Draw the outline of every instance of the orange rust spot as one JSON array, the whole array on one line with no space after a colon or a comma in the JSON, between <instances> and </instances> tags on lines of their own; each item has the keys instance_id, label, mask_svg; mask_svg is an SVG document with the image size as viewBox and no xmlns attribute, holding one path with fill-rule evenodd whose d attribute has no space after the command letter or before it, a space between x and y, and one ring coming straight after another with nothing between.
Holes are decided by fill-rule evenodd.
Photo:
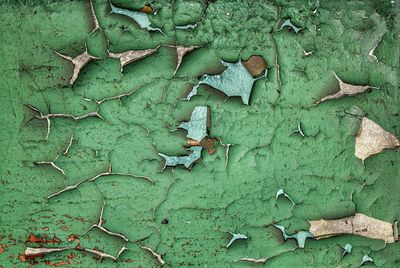
<instances>
[{"instance_id":1,"label":"orange rust spot","mask_svg":"<svg viewBox=\"0 0 400 268\"><path fill-rule=\"evenodd\" d=\"M67 256L68 259L72 259L76 257L76 254L74 253L72 253Z\"/></svg>"},{"instance_id":2,"label":"orange rust spot","mask_svg":"<svg viewBox=\"0 0 400 268\"><path fill-rule=\"evenodd\" d=\"M28 242L33 243L46 244L59 244L61 242L60 239L55 236L51 239L47 239L47 235L45 234L41 236L36 236L32 233L31 233L28 238Z\"/></svg>"},{"instance_id":3,"label":"orange rust spot","mask_svg":"<svg viewBox=\"0 0 400 268\"><path fill-rule=\"evenodd\" d=\"M45 243L45 240L44 239L40 237L36 237L32 232L29 236L28 241L31 243Z\"/></svg>"},{"instance_id":4,"label":"orange rust spot","mask_svg":"<svg viewBox=\"0 0 400 268\"><path fill-rule=\"evenodd\" d=\"M192 139L187 139L187 143L192 146L199 146L200 144L201 143L197 141Z\"/></svg>"},{"instance_id":5,"label":"orange rust spot","mask_svg":"<svg viewBox=\"0 0 400 268\"><path fill-rule=\"evenodd\" d=\"M20 254L18 257L18 258L21 262L25 262L26 260L26 258L24 254Z\"/></svg>"},{"instance_id":6,"label":"orange rust spot","mask_svg":"<svg viewBox=\"0 0 400 268\"><path fill-rule=\"evenodd\" d=\"M70 242L74 241L79 239L79 236L74 234L72 234L68 237L67 241Z\"/></svg>"},{"instance_id":7,"label":"orange rust spot","mask_svg":"<svg viewBox=\"0 0 400 268\"><path fill-rule=\"evenodd\" d=\"M146 5L138 11L149 14L153 13L153 9L150 4L146 4Z\"/></svg>"},{"instance_id":8,"label":"orange rust spot","mask_svg":"<svg viewBox=\"0 0 400 268\"><path fill-rule=\"evenodd\" d=\"M56 263L55 263L51 261L46 260L45 263L45 264L49 266L53 266L58 267L68 265L71 263L69 262L63 261Z\"/></svg>"},{"instance_id":9,"label":"orange rust spot","mask_svg":"<svg viewBox=\"0 0 400 268\"><path fill-rule=\"evenodd\" d=\"M211 155L215 153L216 152L216 148L210 148L212 149L208 149L208 154Z\"/></svg>"}]
</instances>

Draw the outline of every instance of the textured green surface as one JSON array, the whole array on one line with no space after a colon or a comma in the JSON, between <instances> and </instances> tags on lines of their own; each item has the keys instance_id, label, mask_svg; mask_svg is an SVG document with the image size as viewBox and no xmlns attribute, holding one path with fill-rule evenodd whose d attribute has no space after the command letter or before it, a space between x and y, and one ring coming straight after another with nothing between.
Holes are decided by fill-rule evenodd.
<instances>
[{"instance_id":1,"label":"textured green surface","mask_svg":"<svg viewBox=\"0 0 400 268\"><path fill-rule=\"evenodd\" d=\"M354 138L361 120L348 114L361 111L388 131L400 136L399 121L399 1L320 1L294 1L282 2L217 0L209 5L203 22L193 30L175 30L175 25L184 25L201 19L205 6L201 1L158 1L152 5L160 9L156 16L151 16L152 24L167 34L150 33L128 18L110 14L108 1L95 1L96 14L104 31L90 34L93 26L86 1L3 1L0 12L1 133L0 196L1 201L0 228L1 245L0 264L4 267L24 267L30 264L17 259L27 246L41 245L26 243L29 234L55 236L61 240L61 244L44 246L75 246L77 241L67 242L71 234L78 235L82 247L96 248L115 256L124 241L94 229L83 235L98 220L103 199L106 204L104 211L104 226L114 232L122 233L132 241L145 239L125 245L129 248L116 263L106 258L101 263L90 254L74 251L76 258L68 259L69 252L57 253L35 259L37 266L67 261L74 267L158 267L157 261L139 245L147 246L162 254L169 267L252 267L247 263L234 263L242 257L258 258L272 256L296 247L295 240L285 241L272 223L284 225L289 235L309 228L308 220L343 217L358 212L387 221L396 221L400 216L399 151L389 150L366 160L364 164L354 156ZM385 246L381 241L346 235L317 241L308 239L304 248L280 255L267 261L266 267L356 267L369 251L376 264L385 267L399 267L399 243ZM252 55L263 55L269 66L268 76L255 82L249 106L243 105L240 98L227 98L214 90L202 90L188 102L181 100L202 74L222 72L220 59L230 62L245 60ZM211 109L212 126L209 134L231 144L228 163L222 145L212 156L203 151L203 158L190 172L180 168L159 173L163 164L154 145L168 155L184 154L185 131L169 132L187 119L196 105L208 105ZM176 76L172 77L176 62L175 49L163 47L155 54L125 67L122 75L118 60L106 58L107 38L111 52L152 48L160 44L203 45L186 56ZM98 110L105 119L89 118L75 122L69 119L53 119L49 140L45 142L46 126L44 121L30 120L34 115L23 104L32 104L43 112L81 114ZM373 85L381 89L309 107L318 99L339 89L333 71L347 83ZM91 54L104 58L86 65L73 88L67 86L73 67L53 51L75 56L84 51L86 41ZM150 176L156 183L125 176L105 176L93 182L82 183L78 188L47 201L47 196L71 184L91 178L107 169L111 162L113 171ZM287 17L304 30L296 34L285 30L274 32ZM34 166L33 162L54 160L60 154L55 163L64 169L67 176L47 166ZM87 99L101 99L131 91L138 90L125 98L106 101L99 105ZM140 9L146 2L114 0L116 6ZM237 241L227 249L231 236L229 232L245 234L250 239ZM275 199L276 192L282 188L297 203L294 207L286 198ZM351 243L353 251L341 260L340 246ZM299 121L307 137L291 135ZM61 155L72 134L75 140L67 155ZM380 61L376 62L367 53L380 42L374 53ZM315 53L305 58L302 49Z\"/></svg>"}]
</instances>

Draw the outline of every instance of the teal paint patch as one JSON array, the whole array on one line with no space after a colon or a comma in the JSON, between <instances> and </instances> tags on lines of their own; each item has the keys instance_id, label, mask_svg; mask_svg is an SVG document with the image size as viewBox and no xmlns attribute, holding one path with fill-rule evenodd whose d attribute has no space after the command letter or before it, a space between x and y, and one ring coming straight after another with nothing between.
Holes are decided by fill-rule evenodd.
<instances>
[{"instance_id":1,"label":"teal paint patch","mask_svg":"<svg viewBox=\"0 0 400 268\"><path fill-rule=\"evenodd\" d=\"M288 19L284 21L281 26L277 31L281 31L282 30L286 27L290 28L292 30L296 33L300 32L303 28L295 26L291 21L292 20Z\"/></svg>"},{"instance_id":2,"label":"teal paint patch","mask_svg":"<svg viewBox=\"0 0 400 268\"><path fill-rule=\"evenodd\" d=\"M222 92L228 96L236 96L241 97L244 104L248 105L254 82L260 78L253 78L242 63L241 61L236 63L232 63L226 62L221 60L221 62L226 68L221 74L215 75L205 75L187 96L187 100L189 100L198 93L198 87L202 84L208 85ZM263 76L262 77L266 76L266 74Z\"/></svg>"},{"instance_id":3,"label":"teal paint patch","mask_svg":"<svg viewBox=\"0 0 400 268\"><path fill-rule=\"evenodd\" d=\"M187 130L188 134L187 135L188 138L195 140L199 142L204 138L207 136L207 126L208 108L204 106L197 106L193 111L189 122L183 122L177 127L179 128Z\"/></svg>"},{"instance_id":4,"label":"teal paint patch","mask_svg":"<svg viewBox=\"0 0 400 268\"><path fill-rule=\"evenodd\" d=\"M187 168L188 168L194 164L195 162L201 158L201 154L202 148L201 146L193 146L187 150L192 152L188 155L186 156L169 156L162 153L159 153L159 157L160 156L165 159L165 164L163 170L167 167L177 166L180 165L184 165L186 169Z\"/></svg>"},{"instance_id":5,"label":"teal paint patch","mask_svg":"<svg viewBox=\"0 0 400 268\"><path fill-rule=\"evenodd\" d=\"M118 7L112 4L110 0L111 12L109 13L114 14L123 15L128 17L134 20L141 28L146 29L150 31L157 31L163 34L165 33L159 28L155 28L151 27L151 23L149 19L148 14L143 12L134 11Z\"/></svg>"},{"instance_id":6,"label":"teal paint patch","mask_svg":"<svg viewBox=\"0 0 400 268\"><path fill-rule=\"evenodd\" d=\"M285 240L290 239L295 239L297 242L299 248L303 248L305 247L305 243L307 238L312 238L315 236L311 233L306 231L300 231L294 234L290 235L287 234L285 230L285 227L281 225L278 225L274 224L274 226L282 232L283 237Z\"/></svg>"}]
</instances>

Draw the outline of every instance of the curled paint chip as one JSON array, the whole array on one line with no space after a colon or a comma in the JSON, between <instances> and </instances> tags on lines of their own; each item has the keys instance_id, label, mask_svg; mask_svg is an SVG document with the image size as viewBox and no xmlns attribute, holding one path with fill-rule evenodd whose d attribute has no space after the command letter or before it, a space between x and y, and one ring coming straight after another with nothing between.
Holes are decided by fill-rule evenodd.
<instances>
[{"instance_id":1,"label":"curled paint chip","mask_svg":"<svg viewBox=\"0 0 400 268\"><path fill-rule=\"evenodd\" d=\"M314 238L314 235L310 232L304 231L300 231L292 235L288 235L285 230L285 227L283 226L274 224L274 226L282 232L283 237L285 240L290 239L295 239L297 242L299 248L303 248L305 247L305 243L307 238Z\"/></svg>"},{"instance_id":2,"label":"curled paint chip","mask_svg":"<svg viewBox=\"0 0 400 268\"><path fill-rule=\"evenodd\" d=\"M400 142L398 138L389 132L385 131L382 127L366 117L363 117L360 128L357 135L355 139L355 156L363 161L369 157L369 156L377 154L381 152L385 149L391 149L400 147Z\"/></svg>"},{"instance_id":3,"label":"curled paint chip","mask_svg":"<svg viewBox=\"0 0 400 268\"><path fill-rule=\"evenodd\" d=\"M284 27L287 27L292 30L296 33L300 32L303 28L295 26L291 21L291 19L286 19L282 24L280 28L277 30L275 31L279 31L283 30Z\"/></svg>"},{"instance_id":4,"label":"curled paint chip","mask_svg":"<svg viewBox=\"0 0 400 268\"><path fill-rule=\"evenodd\" d=\"M371 88L376 88L369 85L363 86L358 85L354 85L343 82L343 80L337 76L335 72L334 73L335 77L339 83L339 87L340 89L337 93L330 95L324 97L315 103L315 105L317 105L322 102L334 99L338 99L344 96L349 96L358 94L363 92Z\"/></svg>"},{"instance_id":5,"label":"curled paint chip","mask_svg":"<svg viewBox=\"0 0 400 268\"><path fill-rule=\"evenodd\" d=\"M352 246L351 244L347 244L343 246L340 247L343 249L342 258L347 254L351 254L352 250Z\"/></svg>"},{"instance_id":6,"label":"curled paint chip","mask_svg":"<svg viewBox=\"0 0 400 268\"><path fill-rule=\"evenodd\" d=\"M187 138L189 138L199 142L203 140L207 135L207 126L208 112L208 108L205 106L197 106L193 111L189 122L183 122L177 127L184 129L188 131Z\"/></svg>"},{"instance_id":7,"label":"curled paint chip","mask_svg":"<svg viewBox=\"0 0 400 268\"><path fill-rule=\"evenodd\" d=\"M215 75L204 75L197 85L193 87L191 91L185 99L189 100L195 95L197 95L198 88L201 84L205 84L210 86L222 92L228 96L237 96L241 97L244 104L248 105L254 82L262 77L253 78L241 61L236 63L232 63L226 62L221 60L221 62L226 68L221 74Z\"/></svg>"},{"instance_id":8,"label":"curled paint chip","mask_svg":"<svg viewBox=\"0 0 400 268\"><path fill-rule=\"evenodd\" d=\"M142 28L146 29L150 31L158 31L163 34L165 33L159 28L155 28L151 27L151 23L148 16L147 12L135 11L118 7L112 4L111 0L110 2L111 10L110 14L117 14L126 16L132 19Z\"/></svg>"},{"instance_id":9,"label":"curled paint chip","mask_svg":"<svg viewBox=\"0 0 400 268\"><path fill-rule=\"evenodd\" d=\"M249 238L245 235L240 233L235 233L229 232L232 236L231 240L229 242L226 246L226 248L229 248L235 241L240 240L246 240Z\"/></svg>"},{"instance_id":10,"label":"curled paint chip","mask_svg":"<svg viewBox=\"0 0 400 268\"><path fill-rule=\"evenodd\" d=\"M60 53L56 51L55 52L57 55L71 62L74 66L73 74L70 79L69 82L70 85L73 85L77 79L81 71L91 60L95 60L99 58L93 56L88 53L87 48L86 48L84 52L73 58L69 56Z\"/></svg>"},{"instance_id":11,"label":"curled paint chip","mask_svg":"<svg viewBox=\"0 0 400 268\"><path fill-rule=\"evenodd\" d=\"M385 149L392 149L400 147L400 142L398 138L391 133L385 130L375 122L371 120L364 116L361 122L360 128L356 137L355 147L355 151L354 153L356 157L364 161L366 159L370 156L381 152Z\"/></svg>"},{"instance_id":12,"label":"curled paint chip","mask_svg":"<svg viewBox=\"0 0 400 268\"><path fill-rule=\"evenodd\" d=\"M188 155L184 156L169 156L162 153L158 153L165 161L165 166L164 164L163 170L168 166L173 166L184 165L186 169L187 168L188 168L194 164L195 162L201 158L201 154L202 148L201 146L193 146L187 150L192 152Z\"/></svg>"},{"instance_id":13,"label":"curled paint chip","mask_svg":"<svg viewBox=\"0 0 400 268\"><path fill-rule=\"evenodd\" d=\"M200 46L191 46L187 47L179 46L166 46L169 47L176 48L177 60L176 68L175 69L173 75L175 75L181 65L183 58L186 54L190 52L199 47Z\"/></svg>"},{"instance_id":14,"label":"curled paint chip","mask_svg":"<svg viewBox=\"0 0 400 268\"><path fill-rule=\"evenodd\" d=\"M364 255L360 264L360 266L361 266L369 262L374 263L374 260L368 255L369 253L366 255Z\"/></svg>"},{"instance_id":15,"label":"curled paint chip","mask_svg":"<svg viewBox=\"0 0 400 268\"><path fill-rule=\"evenodd\" d=\"M284 190L283 189L279 189L276 194L276 200L278 200L279 196L283 196L290 200L290 201L293 205L297 205L296 204L290 196L286 194Z\"/></svg>"},{"instance_id":16,"label":"curled paint chip","mask_svg":"<svg viewBox=\"0 0 400 268\"><path fill-rule=\"evenodd\" d=\"M382 221L365 215L357 212L354 216L346 217L340 219L332 220L326 220L322 219L320 220L310 221L310 226L309 231L313 234L316 239L319 239L342 234L352 234L374 239L384 240L386 244L387 243L393 243L398 240L397 225L396 223L393 224L388 222Z\"/></svg>"},{"instance_id":17,"label":"curled paint chip","mask_svg":"<svg viewBox=\"0 0 400 268\"><path fill-rule=\"evenodd\" d=\"M157 47L152 49L136 50L130 50L119 53L116 53L108 52L108 57L119 59L121 67L121 72L123 71L123 67L126 65L156 53L159 47Z\"/></svg>"}]
</instances>

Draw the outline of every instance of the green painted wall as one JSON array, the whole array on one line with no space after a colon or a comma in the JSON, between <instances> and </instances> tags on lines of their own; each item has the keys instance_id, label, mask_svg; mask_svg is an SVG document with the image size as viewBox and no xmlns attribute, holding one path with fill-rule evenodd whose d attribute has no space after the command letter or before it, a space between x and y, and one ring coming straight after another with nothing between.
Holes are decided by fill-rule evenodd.
<instances>
[{"instance_id":1,"label":"green painted wall","mask_svg":"<svg viewBox=\"0 0 400 268\"><path fill-rule=\"evenodd\" d=\"M151 4L161 9L151 19L154 26L162 28L166 35L141 30L133 20L111 14L108 0L93 2L103 32L90 33L93 27L87 1L2 1L0 11L0 100L1 104L0 145L0 245L0 267L18 267L68 264L72 267L158 267L156 260L139 246L150 247L163 256L169 267L252 267L249 263L234 262L243 257L259 258L270 256L296 248L295 240L284 241L272 223L284 225L290 233L309 229L308 220L339 218L359 212L389 222L398 221L400 213L399 150L387 150L362 162L354 156L354 140L360 124L360 115L366 115L387 130L400 137L399 110L399 41L399 1L237 1L219 0L209 3L203 22L193 30L175 30L174 26L199 21L206 6L201 0L156 1ZM320 240L307 240L306 247L267 260L266 267L356 267L367 252L381 267L399 267L399 243L386 245L381 241L347 235ZM255 82L249 106L243 105L239 98L227 98L222 94L205 86L189 102L181 100L202 74L221 72L219 58L233 63L252 55L263 55L269 65L268 76ZM188 120L195 105L208 105L211 109L212 125L210 135L232 145L227 162L224 147L218 146L215 154L203 153L202 159L189 171L181 168L161 170L163 164L156 148L167 154L185 154L186 131L170 132L182 121ZM98 220L103 200L104 204L104 227L124 235L131 241L125 245L128 249L117 262L106 258L100 263L92 254L74 250L48 255L23 262L21 255L27 246L40 247L40 243L28 243L29 234L60 239L58 244L42 244L47 247L75 247L79 241L81 246L116 255L125 242L95 229L83 235ZM107 38L111 52L155 47L160 44L197 45L203 46L186 56L179 71L173 76L176 63L174 48L161 47L157 53L125 67L122 75L118 60L106 58ZM309 107L318 99L339 89L333 70L347 83L372 85L380 88L356 96L330 101L315 107ZM84 51L86 41L90 52L102 59L87 64L73 87L67 85L73 69L69 62L56 55L54 51L75 56ZM37 120L25 104L31 104L45 113L63 113L79 115L98 110L104 119L92 118L76 121L60 118L51 119L50 137L46 142L46 121ZM106 171L111 163L115 172L150 176L156 183L125 176L105 176L93 182L87 182L48 201L46 197L63 188ZM299 33L284 31L274 32L286 17L305 29ZM245 233L250 239L235 242L229 249L225 247L230 239L229 231ZM114 4L128 8L141 8L146 2L114 0ZM275 200L276 191L282 187L298 204L294 206L286 199ZM98 106L94 101L134 90L138 90L128 97L106 101ZM55 161L65 172L67 176L48 166L33 164L39 161ZM342 259L339 245L353 244L353 252ZM300 121L306 137L291 135ZM62 154L72 135L75 139L67 155ZM375 50L378 63L367 53L378 44ZM305 58L302 48L315 53ZM79 238L68 242L72 234Z\"/></svg>"}]
</instances>

